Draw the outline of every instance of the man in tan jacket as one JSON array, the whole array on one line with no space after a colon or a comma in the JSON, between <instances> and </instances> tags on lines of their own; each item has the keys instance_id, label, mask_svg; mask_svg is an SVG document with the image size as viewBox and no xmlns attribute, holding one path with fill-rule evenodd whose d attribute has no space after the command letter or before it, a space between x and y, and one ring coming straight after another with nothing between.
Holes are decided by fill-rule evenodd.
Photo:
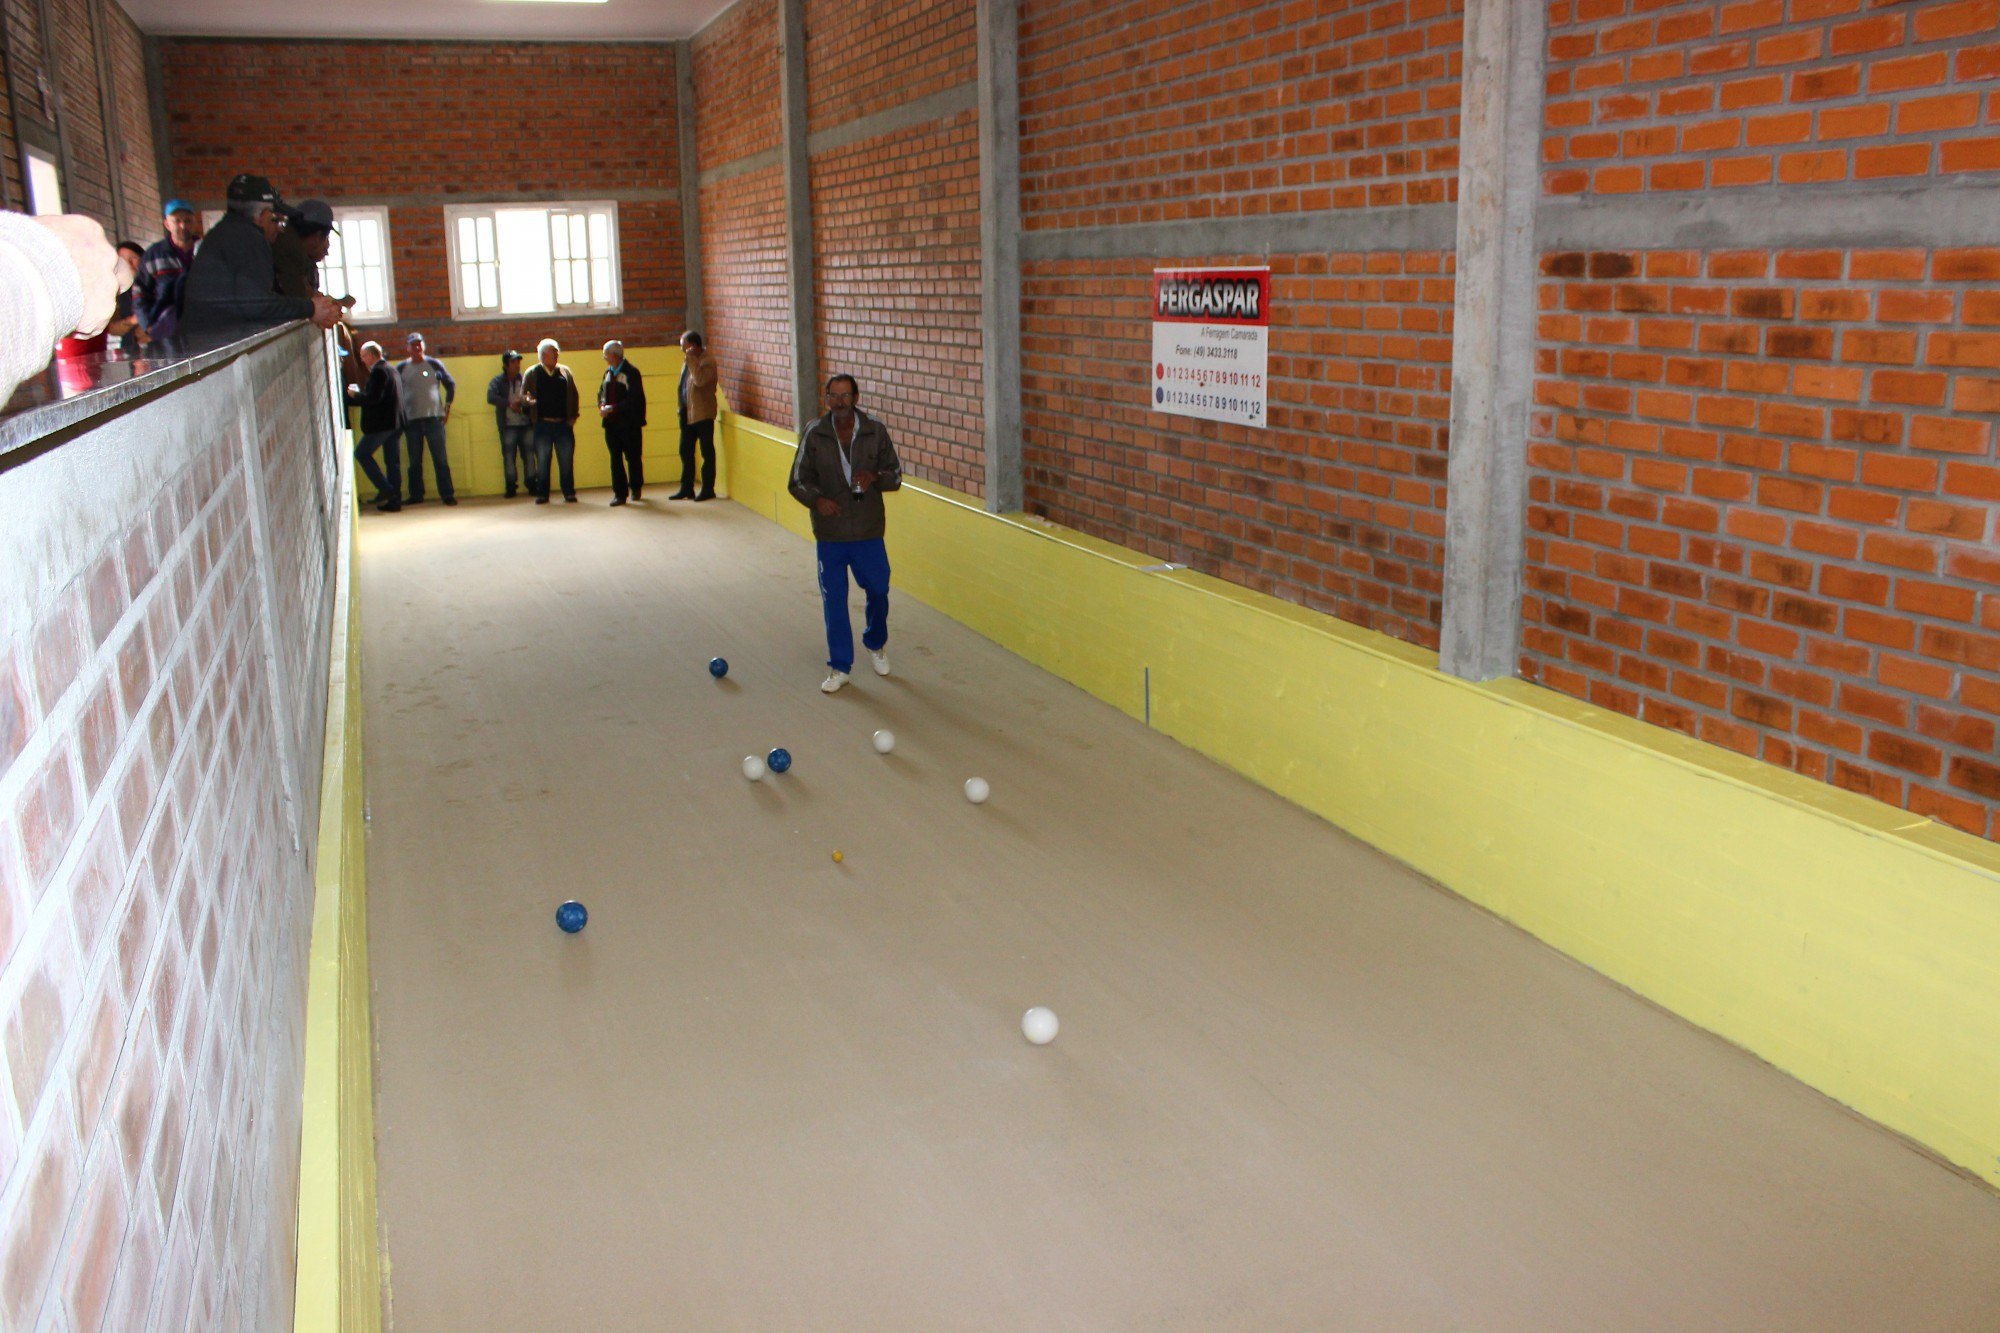
<instances>
[{"instance_id":1,"label":"man in tan jacket","mask_svg":"<svg viewBox=\"0 0 2000 1333\"><path fill-rule=\"evenodd\" d=\"M679 488L669 499L713 500L716 469L715 425L717 414L717 368L700 332L691 331L684 333L679 343L684 354L684 367L679 383L680 447L682 474ZM695 453L698 442L702 452L699 494L695 490Z\"/></svg>"}]
</instances>

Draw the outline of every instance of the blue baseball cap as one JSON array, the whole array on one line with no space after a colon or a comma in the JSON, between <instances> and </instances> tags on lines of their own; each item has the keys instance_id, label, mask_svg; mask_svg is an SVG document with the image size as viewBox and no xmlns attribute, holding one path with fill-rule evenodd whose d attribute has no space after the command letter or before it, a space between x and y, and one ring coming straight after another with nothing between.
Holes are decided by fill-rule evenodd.
<instances>
[{"instance_id":1,"label":"blue baseball cap","mask_svg":"<svg viewBox=\"0 0 2000 1333\"><path fill-rule=\"evenodd\" d=\"M168 200L163 206L163 217L170 217L178 212L195 213L193 205L184 200L176 198Z\"/></svg>"}]
</instances>

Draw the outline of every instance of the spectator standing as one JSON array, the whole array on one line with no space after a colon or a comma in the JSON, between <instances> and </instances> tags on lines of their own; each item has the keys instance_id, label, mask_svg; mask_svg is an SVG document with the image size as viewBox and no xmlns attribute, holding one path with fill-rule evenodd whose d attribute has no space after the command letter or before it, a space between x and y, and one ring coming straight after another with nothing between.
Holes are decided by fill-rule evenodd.
<instances>
[{"instance_id":1,"label":"spectator standing","mask_svg":"<svg viewBox=\"0 0 2000 1333\"><path fill-rule=\"evenodd\" d=\"M184 282L204 230L200 214L186 200L172 199L165 204L163 211L166 236L145 249L134 289L136 298L134 312L151 339L157 341L173 337L177 331Z\"/></svg>"},{"instance_id":2,"label":"spectator standing","mask_svg":"<svg viewBox=\"0 0 2000 1333\"><path fill-rule=\"evenodd\" d=\"M580 395L570 370L560 363L560 345L553 339L543 339L538 346L539 364L525 375L522 398L534 423L536 459L534 482L537 504L550 502L550 471L552 455L559 467L565 502L576 503L573 467L575 441L574 425L580 414Z\"/></svg>"},{"instance_id":3,"label":"spectator standing","mask_svg":"<svg viewBox=\"0 0 2000 1333\"><path fill-rule=\"evenodd\" d=\"M502 456L506 498L513 498L517 492L517 461L519 479L532 493L536 491L533 443L533 426L522 398L524 379L521 369L521 354L511 349L502 354L502 370L489 383L487 401L494 406Z\"/></svg>"},{"instance_id":4,"label":"spectator standing","mask_svg":"<svg viewBox=\"0 0 2000 1333\"><path fill-rule=\"evenodd\" d=\"M359 405L361 435L354 452L355 460L378 490L373 506L384 512L398 512L401 507L401 472L397 442L403 426L400 376L390 367L380 344L370 340L361 346L360 355L366 377L362 384L347 386L348 397ZM375 462L374 454L382 450L387 472Z\"/></svg>"},{"instance_id":5,"label":"spectator standing","mask_svg":"<svg viewBox=\"0 0 2000 1333\"><path fill-rule=\"evenodd\" d=\"M641 372L626 360L622 342L614 340L606 343L602 352L607 366L598 394L598 407L609 453L615 506L627 504L628 492L631 499L643 498L643 428L646 423L646 405Z\"/></svg>"},{"instance_id":6,"label":"spectator standing","mask_svg":"<svg viewBox=\"0 0 2000 1333\"><path fill-rule=\"evenodd\" d=\"M424 500L424 449L427 443L435 469L440 500L449 507L457 504L446 447L446 428L455 394L455 382L442 362L427 355L424 335L413 332L407 336L408 358L395 369L401 383L404 420L404 439L407 451L407 504L421 504Z\"/></svg>"},{"instance_id":7,"label":"spectator standing","mask_svg":"<svg viewBox=\"0 0 2000 1333\"><path fill-rule=\"evenodd\" d=\"M268 179L241 173L228 186L229 208L214 230L202 239L187 274L178 331L187 336L237 335L299 319L310 319L325 329L336 324L340 308L326 296L290 297L277 293L273 244L289 211Z\"/></svg>"},{"instance_id":8,"label":"spectator standing","mask_svg":"<svg viewBox=\"0 0 2000 1333\"><path fill-rule=\"evenodd\" d=\"M669 499L713 500L716 470L715 421L717 414L717 393L718 368L699 331L684 332L680 342L685 358L679 385L680 449L682 474L679 488ZM695 453L698 445L702 456L699 494L695 489Z\"/></svg>"},{"instance_id":9,"label":"spectator standing","mask_svg":"<svg viewBox=\"0 0 2000 1333\"><path fill-rule=\"evenodd\" d=\"M885 547L886 511L882 494L901 488L900 466L887 427L858 410L858 387L852 375L833 375L824 388L827 413L802 431L788 490L811 511L828 648L829 673L820 688L831 695L848 683L854 655L848 596L850 570L866 596L864 642L877 675L891 674L887 655L890 567Z\"/></svg>"},{"instance_id":10,"label":"spectator standing","mask_svg":"<svg viewBox=\"0 0 2000 1333\"><path fill-rule=\"evenodd\" d=\"M337 228L331 206L320 200L305 200L291 213L287 225L273 244L277 289L282 295L310 297L323 290L319 266L327 257ZM344 315L357 302L350 295L336 299Z\"/></svg>"}]
</instances>

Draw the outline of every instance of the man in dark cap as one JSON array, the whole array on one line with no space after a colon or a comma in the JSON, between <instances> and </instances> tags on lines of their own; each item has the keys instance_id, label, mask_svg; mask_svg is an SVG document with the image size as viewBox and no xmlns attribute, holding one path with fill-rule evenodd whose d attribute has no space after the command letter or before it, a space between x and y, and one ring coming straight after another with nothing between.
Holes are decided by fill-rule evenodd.
<instances>
[{"instance_id":1,"label":"man in dark cap","mask_svg":"<svg viewBox=\"0 0 2000 1333\"><path fill-rule=\"evenodd\" d=\"M281 295L309 298L322 290L318 265L326 259L336 227L332 208L322 200L306 200L290 213L285 227L273 242L277 289ZM344 313L356 303L351 295L337 300Z\"/></svg>"},{"instance_id":2,"label":"man in dark cap","mask_svg":"<svg viewBox=\"0 0 2000 1333\"><path fill-rule=\"evenodd\" d=\"M322 294L305 297L282 296L277 290L273 244L289 211L268 179L241 173L228 186L228 211L201 243L186 279L179 332L189 337L245 333L298 319L310 319L324 328L332 328L341 313L339 305Z\"/></svg>"},{"instance_id":3,"label":"man in dark cap","mask_svg":"<svg viewBox=\"0 0 2000 1333\"><path fill-rule=\"evenodd\" d=\"M517 478L534 491L535 464L532 439L533 423L522 400L524 384L521 354L511 349L503 353L501 372L490 380L486 399L494 408L503 461L506 498L513 498L517 493Z\"/></svg>"}]
</instances>

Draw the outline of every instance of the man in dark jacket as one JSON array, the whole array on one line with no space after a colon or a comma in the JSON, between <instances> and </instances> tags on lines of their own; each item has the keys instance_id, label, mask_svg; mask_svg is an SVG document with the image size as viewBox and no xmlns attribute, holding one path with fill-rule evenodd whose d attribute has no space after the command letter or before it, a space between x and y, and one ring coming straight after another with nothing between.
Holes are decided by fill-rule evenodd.
<instances>
[{"instance_id":1,"label":"man in dark jacket","mask_svg":"<svg viewBox=\"0 0 2000 1333\"><path fill-rule=\"evenodd\" d=\"M538 346L539 363L524 376L522 399L534 424L536 464L531 484L538 504L550 503L551 460L559 467L565 502L577 503L573 470L575 440L574 425L580 414L580 392L568 367L560 363L560 346L554 339L543 339Z\"/></svg>"},{"instance_id":2,"label":"man in dark jacket","mask_svg":"<svg viewBox=\"0 0 2000 1333\"><path fill-rule=\"evenodd\" d=\"M613 507L626 504L628 493L632 499L643 498L643 453L642 432L646 422L646 404L640 371L626 360L622 343L615 340L606 343L602 352L607 368L598 393L598 407L609 453L614 494Z\"/></svg>"},{"instance_id":3,"label":"man in dark jacket","mask_svg":"<svg viewBox=\"0 0 2000 1333\"><path fill-rule=\"evenodd\" d=\"M133 311L152 340L159 341L176 336L184 281L204 231L200 214L186 200L170 199L163 207L166 236L145 249L133 290Z\"/></svg>"},{"instance_id":4,"label":"man in dark jacket","mask_svg":"<svg viewBox=\"0 0 2000 1333\"><path fill-rule=\"evenodd\" d=\"M883 677L891 674L887 654L890 567L883 540L887 518L882 494L901 488L901 468L886 426L858 410L858 384L851 375L839 374L828 380L824 390L827 414L803 429L789 483L792 496L811 510L828 644L828 674L820 689L830 695L848 683L853 665L852 629L847 607L849 569L864 591L866 604L863 644L869 650L874 671Z\"/></svg>"},{"instance_id":5,"label":"man in dark jacket","mask_svg":"<svg viewBox=\"0 0 2000 1333\"><path fill-rule=\"evenodd\" d=\"M509 350L503 353L501 373L490 379L486 400L494 406L502 455L506 498L513 498L517 492L517 462L519 482L534 491L534 459L532 438L533 426L522 398L524 383L519 352Z\"/></svg>"},{"instance_id":6,"label":"man in dark jacket","mask_svg":"<svg viewBox=\"0 0 2000 1333\"><path fill-rule=\"evenodd\" d=\"M355 449L355 460L379 491L373 505L382 512L398 512L401 507L401 463L396 445L403 427L400 379L386 361L381 345L369 340L359 351L367 377L362 385L348 385L347 394L360 406L362 435ZM386 476L373 457L378 450L383 451L387 466Z\"/></svg>"},{"instance_id":7,"label":"man in dark jacket","mask_svg":"<svg viewBox=\"0 0 2000 1333\"><path fill-rule=\"evenodd\" d=\"M200 244L186 278L179 332L189 337L242 334L299 319L310 319L325 329L336 324L341 307L321 293L305 298L278 294L272 243L282 227L287 209L266 178L238 174L228 187L229 210Z\"/></svg>"}]
</instances>

